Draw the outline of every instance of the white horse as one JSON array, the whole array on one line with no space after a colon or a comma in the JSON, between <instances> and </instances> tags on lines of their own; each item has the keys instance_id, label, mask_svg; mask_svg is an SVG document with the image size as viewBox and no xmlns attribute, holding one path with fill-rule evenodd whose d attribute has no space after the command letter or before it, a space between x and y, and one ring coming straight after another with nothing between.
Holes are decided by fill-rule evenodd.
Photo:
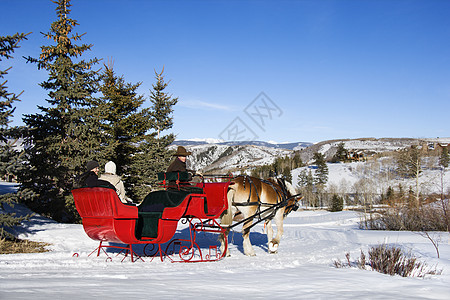
<instances>
[{"instance_id":1,"label":"white horse","mask_svg":"<svg viewBox=\"0 0 450 300\"><path fill-rule=\"evenodd\" d=\"M292 210L296 210L298 206L298 202L302 197L297 195L291 184L283 180L271 178L264 180L248 176L238 176L232 180L233 184L229 188L227 195L228 201L228 210L221 216L221 224L223 227L230 226L234 220L243 222L243 240L244 254L254 257L255 253L249 238L250 229L252 226L254 218L265 221L267 232L269 253L276 253L283 233L283 220ZM228 246L226 243L230 228L225 233L220 236L221 244L221 251L227 251L226 255L229 256ZM272 218L274 219L277 227L277 235L273 238Z\"/></svg>"}]
</instances>

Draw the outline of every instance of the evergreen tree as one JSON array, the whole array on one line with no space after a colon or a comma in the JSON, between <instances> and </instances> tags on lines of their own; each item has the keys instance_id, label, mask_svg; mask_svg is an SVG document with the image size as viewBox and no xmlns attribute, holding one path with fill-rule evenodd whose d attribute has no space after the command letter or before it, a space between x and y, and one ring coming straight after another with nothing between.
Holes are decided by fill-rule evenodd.
<instances>
[{"instance_id":1,"label":"evergreen tree","mask_svg":"<svg viewBox=\"0 0 450 300\"><path fill-rule=\"evenodd\" d=\"M298 181L297 183L299 187L303 187L307 186L309 182L310 182L311 186L313 185L313 181L311 178L311 181L308 180L308 175L307 170L306 168L301 170L298 176Z\"/></svg>"},{"instance_id":2,"label":"evergreen tree","mask_svg":"<svg viewBox=\"0 0 450 300\"><path fill-rule=\"evenodd\" d=\"M293 158L293 163L292 161L293 166L292 169L294 169L299 168L303 166L303 162L302 161L299 153L297 152L296 152Z\"/></svg>"},{"instance_id":3,"label":"evergreen tree","mask_svg":"<svg viewBox=\"0 0 450 300\"><path fill-rule=\"evenodd\" d=\"M404 189L401 183L399 183L398 187L398 191L397 198L401 201L405 200L404 199Z\"/></svg>"},{"instance_id":4,"label":"evergreen tree","mask_svg":"<svg viewBox=\"0 0 450 300\"><path fill-rule=\"evenodd\" d=\"M20 165L19 160L19 153L14 149L14 145L18 142L17 138L20 134L22 130L19 128L9 128L10 119L13 115L15 108L13 108L13 102L18 101L21 93L17 95L7 91L7 81L3 81L10 68L4 70L0 70L0 177L5 178L11 175L15 175L15 172ZM19 225L24 218L22 217L17 217L12 213L4 213L6 205L13 206L16 201L16 196L12 193L0 195L0 239L9 238L15 238L12 234L3 229ZM21 33L17 33L12 36L0 36L0 61L13 58L12 55L20 42L26 39L27 34Z\"/></svg>"},{"instance_id":5,"label":"evergreen tree","mask_svg":"<svg viewBox=\"0 0 450 300\"><path fill-rule=\"evenodd\" d=\"M396 159L397 167L397 171L400 176L407 178L413 178L418 176L421 172L421 166L422 168L421 159L421 155L420 150L417 146L412 146L411 148L400 151L397 155Z\"/></svg>"},{"instance_id":6,"label":"evergreen tree","mask_svg":"<svg viewBox=\"0 0 450 300\"><path fill-rule=\"evenodd\" d=\"M446 228L450 233L450 221L448 215L448 200L444 200L449 197L445 195L444 190L445 183L444 179L446 170L448 167L450 160L450 158L448 152L448 145L447 147L443 147L441 154L439 158L439 164L441 168L440 173L440 188L441 204L445 219L446 223Z\"/></svg>"},{"instance_id":7,"label":"evergreen tree","mask_svg":"<svg viewBox=\"0 0 450 300\"><path fill-rule=\"evenodd\" d=\"M333 194L333 196L331 200L331 204L329 208L329 209L331 212L335 212L342 211L343 210L344 202L343 198L335 194Z\"/></svg>"},{"instance_id":8,"label":"evergreen tree","mask_svg":"<svg viewBox=\"0 0 450 300\"><path fill-rule=\"evenodd\" d=\"M178 102L178 98L174 98L163 90L169 85L164 80L163 74L164 68L159 74L155 70L155 75L157 82L153 86L151 93L150 99L152 103L152 107L151 114L153 122L153 126L156 131L157 139L160 139L160 135L162 131L172 128L173 124L173 120L172 116L173 110L173 106Z\"/></svg>"},{"instance_id":9,"label":"evergreen tree","mask_svg":"<svg viewBox=\"0 0 450 300\"><path fill-rule=\"evenodd\" d=\"M141 108L145 100L143 96L136 93L141 84L140 82L135 84L126 83L123 77L116 76L111 62L109 65L104 65L104 70L102 78L102 84L100 88L103 96L99 100L98 107L103 106L104 120L102 127L108 138L108 144L112 151L112 155L107 159L116 162L117 174L127 174L129 167L132 163L132 158L138 151L138 146L146 137L147 132L151 129L150 110ZM124 182L128 190L129 186L125 176Z\"/></svg>"},{"instance_id":10,"label":"evergreen tree","mask_svg":"<svg viewBox=\"0 0 450 300\"><path fill-rule=\"evenodd\" d=\"M251 176L264 179L275 176L273 166L271 165L262 165L264 166L259 166L254 168L251 172Z\"/></svg>"},{"instance_id":11,"label":"evergreen tree","mask_svg":"<svg viewBox=\"0 0 450 300\"><path fill-rule=\"evenodd\" d=\"M312 206L317 206L317 200L314 194L314 177L312 174L311 169L308 169L308 173L304 168L299 174L298 181L298 185L299 185L301 189L302 195L304 195L306 201Z\"/></svg>"},{"instance_id":12,"label":"evergreen tree","mask_svg":"<svg viewBox=\"0 0 450 300\"><path fill-rule=\"evenodd\" d=\"M447 168L450 162L450 158L449 156L448 149L447 147L443 147L441 154L439 158L439 165L445 169L446 168Z\"/></svg>"},{"instance_id":13,"label":"evergreen tree","mask_svg":"<svg viewBox=\"0 0 450 300\"><path fill-rule=\"evenodd\" d=\"M153 86L150 98L151 103L150 112L150 125L153 131L147 134L142 142L139 143L138 151L133 158L132 164L130 168L130 176L129 181L133 186L131 192L131 197L136 200L141 200L152 190L158 188L157 184L157 173L165 171L169 165L172 158L173 152L168 150L168 146L174 141L175 137L173 134L162 135L162 132L170 129L173 125L173 107L177 102L179 98L172 98L165 90L168 85L164 80L163 71L160 73L155 72L156 83Z\"/></svg>"},{"instance_id":14,"label":"evergreen tree","mask_svg":"<svg viewBox=\"0 0 450 300\"><path fill-rule=\"evenodd\" d=\"M316 168L314 179L316 184L323 185L327 184L328 178L328 167L327 167L324 155L318 152L314 153L314 160L313 164L316 165L317 169Z\"/></svg>"},{"instance_id":15,"label":"evergreen tree","mask_svg":"<svg viewBox=\"0 0 450 300\"><path fill-rule=\"evenodd\" d=\"M392 201L395 197L395 193L393 188L390 186L389 186L386 193L386 199L388 202L388 204L392 205Z\"/></svg>"},{"instance_id":16,"label":"evergreen tree","mask_svg":"<svg viewBox=\"0 0 450 300\"><path fill-rule=\"evenodd\" d=\"M0 141L5 142L8 135L8 124L11 122L10 117L12 117L15 109L12 105L14 101L20 101L19 97L21 93L17 95L13 93L7 91L7 81L4 81L4 76L8 74L8 71L12 68L9 68L4 70L0 70L0 136ZM0 36L0 61L4 59L10 59L14 57L12 55L16 48L20 48L19 47L18 43L25 39L28 34L21 33L17 33L12 36Z\"/></svg>"},{"instance_id":17,"label":"evergreen tree","mask_svg":"<svg viewBox=\"0 0 450 300\"><path fill-rule=\"evenodd\" d=\"M292 182L292 179L291 168L287 166L283 169L282 173L283 177L289 182Z\"/></svg>"},{"instance_id":18,"label":"evergreen tree","mask_svg":"<svg viewBox=\"0 0 450 300\"><path fill-rule=\"evenodd\" d=\"M21 142L19 140L26 128L21 127L10 127L9 124L14 111L13 102L20 101L19 98L22 92L18 95L7 91L7 81L3 81L4 76L7 75L10 68L4 70L0 70L0 151L0 176L6 179L13 178L17 175L17 170L21 165L19 159L20 152L16 151L16 145ZM17 33L12 36L0 37L0 61L2 61L2 57L9 59L13 58L12 53L19 47L18 43L26 39L28 34L21 33Z\"/></svg>"},{"instance_id":19,"label":"evergreen tree","mask_svg":"<svg viewBox=\"0 0 450 300\"><path fill-rule=\"evenodd\" d=\"M34 210L60 221L73 221L78 217L73 202L71 191L75 177L85 170L85 161L111 156L111 151L99 126L102 121L102 107L93 106L97 103L93 97L98 89L98 73L92 69L98 63L98 59L94 58L86 61L81 59L83 53L91 49L92 45L76 45L81 39L81 35L71 32L78 23L69 17L70 11L70 0L55 0L57 20L51 24L51 31L42 35L47 39L53 41L54 45L42 46L39 58L27 58L29 62L36 64L38 68L48 72L48 79L39 85L48 91L48 107L38 106L39 113L26 115L23 120L30 130L27 138L31 146L26 150L27 166L27 172L20 174L21 187L19 193L24 202Z\"/></svg>"},{"instance_id":20,"label":"evergreen tree","mask_svg":"<svg viewBox=\"0 0 450 300\"><path fill-rule=\"evenodd\" d=\"M282 157L277 157L269 168L270 170L266 170L266 172L262 172L262 174L268 175L260 178L266 178L281 175L283 175L285 179L291 182L292 178L291 171L294 169L302 166L302 162L299 154L297 153L292 157L288 156ZM273 173L274 174L267 174L267 171L269 171Z\"/></svg>"},{"instance_id":21,"label":"evergreen tree","mask_svg":"<svg viewBox=\"0 0 450 300\"><path fill-rule=\"evenodd\" d=\"M348 152L347 148L346 150L344 142L340 142L342 143L339 143L335 154L332 159L332 162L340 162L338 161L344 162L347 160Z\"/></svg>"}]
</instances>

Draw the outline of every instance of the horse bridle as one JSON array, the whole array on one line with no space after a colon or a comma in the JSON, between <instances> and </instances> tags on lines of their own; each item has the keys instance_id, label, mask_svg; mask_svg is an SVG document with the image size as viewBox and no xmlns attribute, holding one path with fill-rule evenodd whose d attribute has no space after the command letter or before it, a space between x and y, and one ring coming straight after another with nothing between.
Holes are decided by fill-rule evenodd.
<instances>
[{"instance_id":1,"label":"horse bridle","mask_svg":"<svg viewBox=\"0 0 450 300\"><path fill-rule=\"evenodd\" d=\"M277 180L278 186L282 189L284 198L283 201L285 204L284 206L286 207L284 212L283 217L286 217L292 210L297 211L300 206L297 201L296 200L293 204L287 205L289 201L290 200L299 196L301 196L301 193L289 196L288 198L287 194L288 194L286 185L285 181L279 178Z\"/></svg>"}]
</instances>

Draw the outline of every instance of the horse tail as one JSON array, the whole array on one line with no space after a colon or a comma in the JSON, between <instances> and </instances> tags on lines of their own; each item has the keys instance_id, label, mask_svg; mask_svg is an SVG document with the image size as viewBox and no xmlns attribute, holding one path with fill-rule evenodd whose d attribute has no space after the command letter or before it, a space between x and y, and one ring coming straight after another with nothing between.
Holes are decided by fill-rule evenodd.
<instances>
[{"instance_id":1,"label":"horse tail","mask_svg":"<svg viewBox=\"0 0 450 300\"><path fill-rule=\"evenodd\" d=\"M227 210L225 210L221 217L221 225L225 225L228 226L232 224L233 220L232 204L233 202L235 191L235 190L233 187L233 185L230 185L227 194L227 199L228 205Z\"/></svg>"}]
</instances>

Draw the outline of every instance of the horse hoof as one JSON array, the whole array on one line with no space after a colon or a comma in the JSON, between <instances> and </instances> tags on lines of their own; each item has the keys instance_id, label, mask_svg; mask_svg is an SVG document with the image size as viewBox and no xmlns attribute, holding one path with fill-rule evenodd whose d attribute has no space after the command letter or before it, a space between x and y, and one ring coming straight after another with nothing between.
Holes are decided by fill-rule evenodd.
<instances>
[{"instance_id":1,"label":"horse hoof","mask_svg":"<svg viewBox=\"0 0 450 300\"><path fill-rule=\"evenodd\" d=\"M270 242L268 246L269 250L269 253L277 253L278 248L278 244L274 244L273 242Z\"/></svg>"}]
</instances>

